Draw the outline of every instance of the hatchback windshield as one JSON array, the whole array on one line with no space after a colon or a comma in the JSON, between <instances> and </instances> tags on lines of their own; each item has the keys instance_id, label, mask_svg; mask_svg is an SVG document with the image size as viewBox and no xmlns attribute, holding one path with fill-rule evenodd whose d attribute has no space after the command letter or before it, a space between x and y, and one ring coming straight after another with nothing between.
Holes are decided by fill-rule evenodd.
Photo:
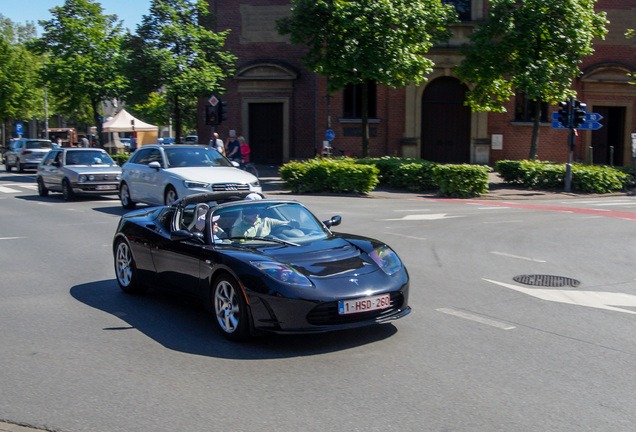
<instances>
[{"instance_id":1,"label":"hatchback windshield","mask_svg":"<svg viewBox=\"0 0 636 432\"><path fill-rule=\"evenodd\" d=\"M49 141L27 141L26 144L26 148L29 149L41 149L39 148L46 149L52 149L53 147L52 143Z\"/></svg>"},{"instance_id":2,"label":"hatchback windshield","mask_svg":"<svg viewBox=\"0 0 636 432\"><path fill-rule=\"evenodd\" d=\"M106 152L98 150L92 151L85 151L80 150L76 151L67 151L66 156L66 165L94 165L101 164L114 165L115 163Z\"/></svg>"},{"instance_id":3,"label":"hatchback windshield","mask_svg":"<svg viewBox=\"0 0 636 432\"><path fill-rule=\"evenodd\" d=\"M232 166L231 163L215 150L210 148L182 148L177 147L165 149L168 168L187 167L205 167L228 166Z\"/></svg>"}]
</instances>

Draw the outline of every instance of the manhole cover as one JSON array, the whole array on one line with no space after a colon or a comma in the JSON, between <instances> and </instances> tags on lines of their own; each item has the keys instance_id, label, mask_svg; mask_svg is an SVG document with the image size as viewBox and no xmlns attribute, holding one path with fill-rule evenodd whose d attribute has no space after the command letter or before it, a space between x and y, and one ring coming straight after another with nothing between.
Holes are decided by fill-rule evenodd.
<instances>
[{"instance_id":1,"label":"manhole cover","mask_svg":"<svg viewBox=\"0 0 636 432\"><path fill-rule=\"evenodd\" d=\"M580 285L580 281L574 279L561 276L547 275L521 275L513 277L513 281L527 285L549 287L576 287Z\"/></svg>"}]
</instances>

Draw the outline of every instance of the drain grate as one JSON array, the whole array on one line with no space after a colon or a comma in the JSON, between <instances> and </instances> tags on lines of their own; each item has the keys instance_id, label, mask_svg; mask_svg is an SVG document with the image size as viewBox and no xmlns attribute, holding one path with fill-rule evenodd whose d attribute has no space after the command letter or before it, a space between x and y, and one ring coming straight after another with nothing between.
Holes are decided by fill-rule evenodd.
<instances>
[{"instance_id":1,"label":"drain grate","mask_svg":"<svg viewBox=\"0 0 636 432\"><path fill-rule=\"evenodd\" d=\"M561 276L547 275L521 275L513 277L513 281L527 285L547 287L577 287L580 285L580 281L570 278Z\"/></svg>"}]
</instances>

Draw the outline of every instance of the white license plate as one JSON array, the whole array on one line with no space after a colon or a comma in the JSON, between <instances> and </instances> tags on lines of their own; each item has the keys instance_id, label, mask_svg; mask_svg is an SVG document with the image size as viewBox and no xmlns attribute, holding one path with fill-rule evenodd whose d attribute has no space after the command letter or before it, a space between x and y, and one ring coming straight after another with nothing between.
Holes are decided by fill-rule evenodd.
<instances>
[{"instance_id":1,"label":"white license plate","mask_svg":"<svg viewBox=\"0 0 636 432\"><path fill-rule=\"evenodd\" d=\"M96 190L112 190L116 189L116 185L97 185L96 188Z\"/></svg>"},{"instance_id":2,"label":"white license plate","mask_svg":"<svg viewBox=\"0 0 636 432\"><path fill-rule=\"evenodd\" d=\"M340 301L338 303L338 313L342 315L345 314L351 314L383 309L390 307L390 294L385 294L376 296Z\"/></svg>"}]
</instances>

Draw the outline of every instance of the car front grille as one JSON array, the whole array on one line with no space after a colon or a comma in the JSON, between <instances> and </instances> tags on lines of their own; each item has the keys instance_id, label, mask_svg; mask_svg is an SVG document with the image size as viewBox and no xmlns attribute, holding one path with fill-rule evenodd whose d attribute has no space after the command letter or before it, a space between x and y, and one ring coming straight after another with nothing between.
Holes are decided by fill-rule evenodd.
<instances>
[{"instance_id":1,"label":"car front grille","mask_svg":"<svg viewBox=\"0 0 636 432\"><path fill-rule=\"evenodd\" d=\"M391 302L390 307L385 309L373 311L342 315L338 314L338 302L331 302L320 304L310 311L307 316L307 321L313 325L337 325L357 322L375 319L380 319L394 314L404 307L404 295L400 292L390 292Z\"/></svg>"},{"instance_id":2,"label":"car front grille","mask_svg":"<svg viewBox=\"0 0 636 432\"><path fill-rule=\"evenodd\" d=\"M249 186L247 184L225 183L221 183L219 184L213 184L211 189L215 192L228 191L245 191L249 190Z\"/></svg>"}]
</instances>

